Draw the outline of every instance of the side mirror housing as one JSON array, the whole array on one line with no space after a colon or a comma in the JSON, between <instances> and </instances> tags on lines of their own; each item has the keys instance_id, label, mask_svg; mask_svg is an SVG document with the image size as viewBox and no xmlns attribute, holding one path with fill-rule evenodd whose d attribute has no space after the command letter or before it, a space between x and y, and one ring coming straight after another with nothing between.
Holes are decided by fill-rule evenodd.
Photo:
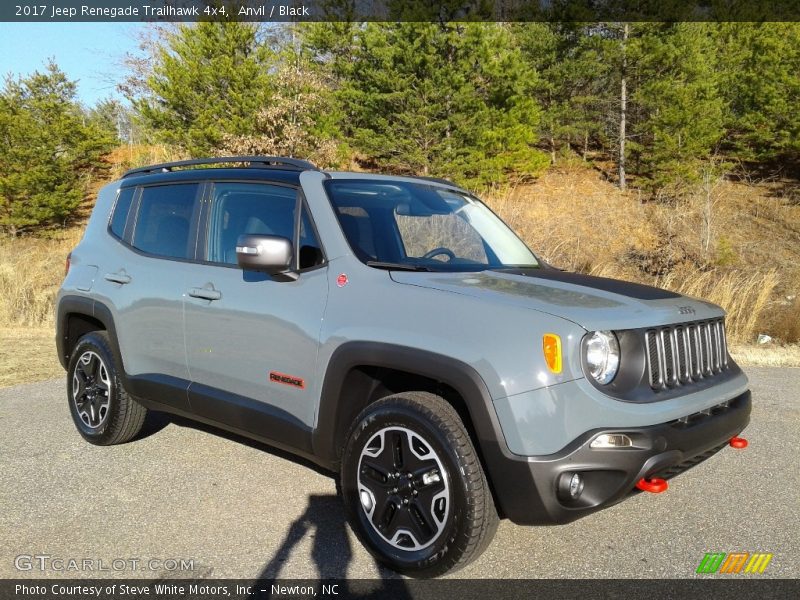
<instances>
[{"instance_id":1,"label":"side mirror housing","mask_svg":"<svg viewBox=\"0 0 800 600\"><path fill-rule=\"evenodd\" d=\"M280 236L249 234L243 234L238 237L236 247L237 264L241 269L263 272L273 276L278 275L290 276L293 256L293 249L292 242L287 238Z\"/></svg>"}]
</instances>

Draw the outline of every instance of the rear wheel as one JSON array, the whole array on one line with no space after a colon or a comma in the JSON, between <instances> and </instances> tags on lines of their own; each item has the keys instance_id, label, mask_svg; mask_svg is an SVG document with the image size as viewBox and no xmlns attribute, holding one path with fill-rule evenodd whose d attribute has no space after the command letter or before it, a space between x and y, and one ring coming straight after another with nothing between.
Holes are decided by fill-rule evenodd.
<instances>
[{"instance_id":1,"label":"rear wheel","mask_svg":"<svg viewBox=\"0 0 800 600\"><path fill-rule=\"evenodd\" d=\"M101 330L84 335L75 346L68 365L67 391L70 410L77 429L86 440L97 445L110 445L123 443L132 439L141 431L148 410L136 402L125 390L121 382L117 363L111 350L107 334Z\"/></svg>"},{"instance_id":2,"label":"rear wheel","mask_svg":"<svg viewBox=\"0 0 800 600\"><path fill-rule=\"evenodd\" d=\"M442 398L426 392L410 392L387 397L367 407L358 417L343 454L341 479L342 491L351 525L362 542L379 561L399 572L418 577L433 577L461 568L479 556L489 544L497 527L498 517L476 452L456 411Z\"/></svg>"}]
</instances>

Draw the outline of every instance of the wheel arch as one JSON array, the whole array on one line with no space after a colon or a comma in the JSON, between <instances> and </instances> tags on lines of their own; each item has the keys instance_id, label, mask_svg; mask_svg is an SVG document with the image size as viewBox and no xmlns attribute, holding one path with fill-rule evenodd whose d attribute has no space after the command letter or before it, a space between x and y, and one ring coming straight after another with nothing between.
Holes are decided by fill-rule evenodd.
<instances>
[{"instance_id":1,"label":"wheel arch","mask_svg":"<svg viewBox=\"0 0 800 600\"><path fill-rule=\"evenodd\" d=\"M347 433L357 415L369 404L388 395L404 391L430 391L441 396L456 408L465 425L483 465L485 474L496 500L498 495L492 477L493 467L505 454L502 448L505 444L487 385L474 368L454 358L416 348L373 342L348 342L337 348L330 360L323 383L316 426L312 439L314 453L332 469L338 469Z\"/></svg>"},{"instance_id":2,"label":"wheel arch","mask_svg":"<svg viewBox=\"0 0 800 600\"><path fill-rule=\"evenodd\" d=\"M122 365L113 317L110 309L103 303L87 297L74 295L66 295L59 300L57 312L56 335L56 342L58 357L62 366L66 369L73 349L81 337L93 331L105 331L109 337L112 350L119 365Z\"/></svg>"}]
</instances>

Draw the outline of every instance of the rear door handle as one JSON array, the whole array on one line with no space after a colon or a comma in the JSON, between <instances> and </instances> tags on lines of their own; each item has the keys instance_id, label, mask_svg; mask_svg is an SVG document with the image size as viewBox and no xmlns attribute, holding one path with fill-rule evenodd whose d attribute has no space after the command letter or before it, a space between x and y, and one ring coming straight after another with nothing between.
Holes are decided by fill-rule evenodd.
<instances>
[{"instance_id":1,"label":"rear door handle","mask_svg":"<svg viewBox=\"0 0 800 600\"><path fill-rule=\"evenodd\" d=\"M220 291L212 289L204 288L191 288L188 293L191 297L203 299L211 301L217 300L221 299L222 295Z\"/></svg>"},{"instance_id":2,"label":"rear door handle","mask_svg":"<svg viewBox=\"0 0 800 600\"><path fill-rule=\"evenodd\" d=\"M115 273L108 273L104 275L104 279L111 282L121 284L126 284L131 282L131 277L123 272L119 272Z\"/></svg>"}]
</instances>

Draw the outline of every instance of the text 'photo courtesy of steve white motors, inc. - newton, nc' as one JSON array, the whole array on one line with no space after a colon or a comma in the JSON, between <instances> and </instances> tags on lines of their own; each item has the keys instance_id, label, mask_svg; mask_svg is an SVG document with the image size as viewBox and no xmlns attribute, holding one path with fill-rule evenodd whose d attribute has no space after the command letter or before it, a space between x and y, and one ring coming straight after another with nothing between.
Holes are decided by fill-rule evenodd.
<instances>
[{"instance_id":1,"label":"text 'photo courtesy of steve white motors, inc. - newton, nc'","mask_svg":"<svg viewBox=\"0 0 800 600\"><path fill-rule=\"evenodd\" d=\"M338 583L319 584L283 583L261 583L257 585L251 585L223 582L183 582L169 581L154 583L138 581L134 583L112 583L100 582L82 583L14 584L14 595L18 597L60 597L75 600L79 598L95 598L122 597L137 598L151 596L161 597L210 598L237 598L245 596L252 597L263 593L270 597L335 597L343 594L345 587Z\"/></svg>"}]
</instances>

